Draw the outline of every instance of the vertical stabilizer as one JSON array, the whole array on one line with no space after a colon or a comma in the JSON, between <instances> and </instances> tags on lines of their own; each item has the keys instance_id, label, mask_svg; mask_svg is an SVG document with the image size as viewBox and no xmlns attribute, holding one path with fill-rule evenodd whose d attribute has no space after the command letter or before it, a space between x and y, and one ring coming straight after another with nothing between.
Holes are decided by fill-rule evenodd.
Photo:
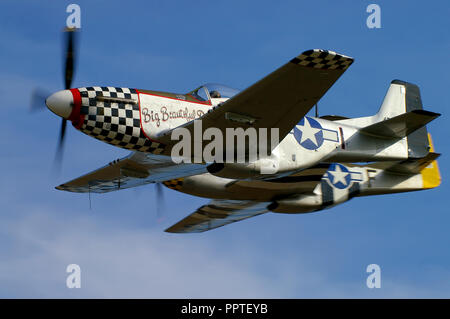
<instances>
[{"instance_id":1,"label":"vertical stabilizer","mask_svg":"<svg viewBox=\"0 0 450 319\"><path fill-rule=\"evenodd\" d=\"M407 112L423 109L419 88L417 85L399 80L393 80L384 99L381 107L376 116L378 122L384 121ZM428 141L428 136L426 127L425 126L408 135L407 139L408 145L408 157L413 158L420 158L426 156L430 149Z\"/></svg>"}]
</instances>

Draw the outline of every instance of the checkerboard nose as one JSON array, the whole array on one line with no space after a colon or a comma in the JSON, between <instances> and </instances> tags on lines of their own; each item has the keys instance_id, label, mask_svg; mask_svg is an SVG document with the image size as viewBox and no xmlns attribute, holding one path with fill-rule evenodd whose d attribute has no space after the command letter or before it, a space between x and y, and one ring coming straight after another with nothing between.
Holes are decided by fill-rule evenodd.
<instances>
[{"instance_id":1,"label":"checkerboard nose","mask_svg":"<svg viewBox=\"0 0 450 319\"><path fill-rule=\"evenodd\" d=\"M72 111L73 103L73 96L71 90L62 90L53 94L46 99L46 105L52 112L61 117L68 119Z\"/></svg>"}]
</instances>

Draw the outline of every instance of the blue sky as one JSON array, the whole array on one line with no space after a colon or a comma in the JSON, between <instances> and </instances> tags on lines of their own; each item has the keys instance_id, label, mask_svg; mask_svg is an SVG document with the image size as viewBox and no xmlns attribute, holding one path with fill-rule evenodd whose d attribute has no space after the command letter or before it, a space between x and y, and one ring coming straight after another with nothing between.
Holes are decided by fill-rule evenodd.
<instances>
[{"instance_id":1,"label":"blue sky","mask_svg":"<svg viewBox=\"0 0 450 319\"><path fill-rule=\"evenodd\" d=\"M450 187L447 180L449 145L446 140L450 132L447 122L450 41L448 36L450 9L449 1L373 1L381 6L382 29L368 29L366 8L372 1L227 1L222 3L209 1L77 1L83 11L79 58L73 86L102 85L185 92L205 82L216 82L243 89L303 51L314 48L329 49L354 57L356 61L320 102L320 114L335 114L353 117L375 114L392 79L399 79L419 84L425 109L444 114L427 127L433 136L436 151L443 154L439 161L443 182L439 188L429 191L356 199L318 214L290 215L268 214L202 234L186 235L167 234L162 231L208 201L165 189L165 213L163 221L156 221L154 186L149 186L102 195L92 195L92 207L90 211L88 196L57 191L53 187L128 154L89 137L69 127L62 171L59 175L51 174L60 120L48 111L32 114L28 112L31 90L38 86L53 92L62 88L62 29L65 23L67 1L13 1L0 2L0 92L3 117L0 139L0 164L3 169L0 183L0 297L181 297L196 298L219 297L326 297L350 298L355 297L450 297L449 211L447 198ZM381 266L383 288L371 290L366 287L366 266L373 263ZM82 289L66 289L66 265L79 264L82 271Z\"/></svg>"}]
</instances>

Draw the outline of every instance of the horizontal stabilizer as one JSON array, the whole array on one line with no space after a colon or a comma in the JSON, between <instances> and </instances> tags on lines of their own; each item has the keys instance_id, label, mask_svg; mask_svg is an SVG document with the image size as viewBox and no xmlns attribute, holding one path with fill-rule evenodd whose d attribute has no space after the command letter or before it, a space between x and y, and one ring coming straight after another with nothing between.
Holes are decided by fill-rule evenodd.
<instances>
[{"instance_id":1,"label":"horizontal stabilizer","mask_svg":"<svg viewBox=\"0 0 450 319\"><path fill-rule=\"evenodd\" d=\"M431 152L423 158L417 159L409 159L391 166L391 167L386 168L387 171L399 173L412 174L417 174L421 172L425 168L428 166L441 155L438 153Z\"/></svg>"},{"instance_id":2,"label":"horizontal stabilizer","mask_svg":"<svg viewBox=\"0 0 450 319\"><path fill-rule=\"evenodd\" d=\"M434 148L430 134L428 134L429 151L427 155L421 158L409 158L406 160L398 162L377 162L369 164L368 167L385 170L391 172L395 173L408 174L415 174L427 172L431 172L433 177L440 180L440 175L437 163L437 159L441 154L434 152Z\"/></svg>"},{"instance_id":3,"label":"horizontal stabilizer","mask_svg":"<svg viewBox=\"0 0 450 319\"><path fill-rule=\"evenodd\" d=\"M360 132L370 135L383 138L402 138L412 133L425 125L441 115L441 114L423 110L417 109L391 118L368 126L361 129Z\"/></svg>"}]
</instances>

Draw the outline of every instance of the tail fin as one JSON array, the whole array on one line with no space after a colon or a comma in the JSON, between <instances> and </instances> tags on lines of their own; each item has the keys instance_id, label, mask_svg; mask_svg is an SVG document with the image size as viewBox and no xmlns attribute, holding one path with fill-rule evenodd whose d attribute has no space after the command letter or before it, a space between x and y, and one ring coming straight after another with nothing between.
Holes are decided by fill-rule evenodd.
<instances>
[{"instance_id":1,"label":"tail fin","mask_svg":"<svg viewBox=\"0 0 450 319\"><path fill-rule=\"evenodd\" d=\"M389 88L379 111L375 117L377 122L387 121L387 120L405 113L416 111L412 113L421 113L423 109L419 88L417 85L399 80L393 80ZM427 130L425 126L423 126L410 133L407 138L408 146L408 156L411 158L421 158L427 155L430 149Z\"/></svg>"}]
</instances>

